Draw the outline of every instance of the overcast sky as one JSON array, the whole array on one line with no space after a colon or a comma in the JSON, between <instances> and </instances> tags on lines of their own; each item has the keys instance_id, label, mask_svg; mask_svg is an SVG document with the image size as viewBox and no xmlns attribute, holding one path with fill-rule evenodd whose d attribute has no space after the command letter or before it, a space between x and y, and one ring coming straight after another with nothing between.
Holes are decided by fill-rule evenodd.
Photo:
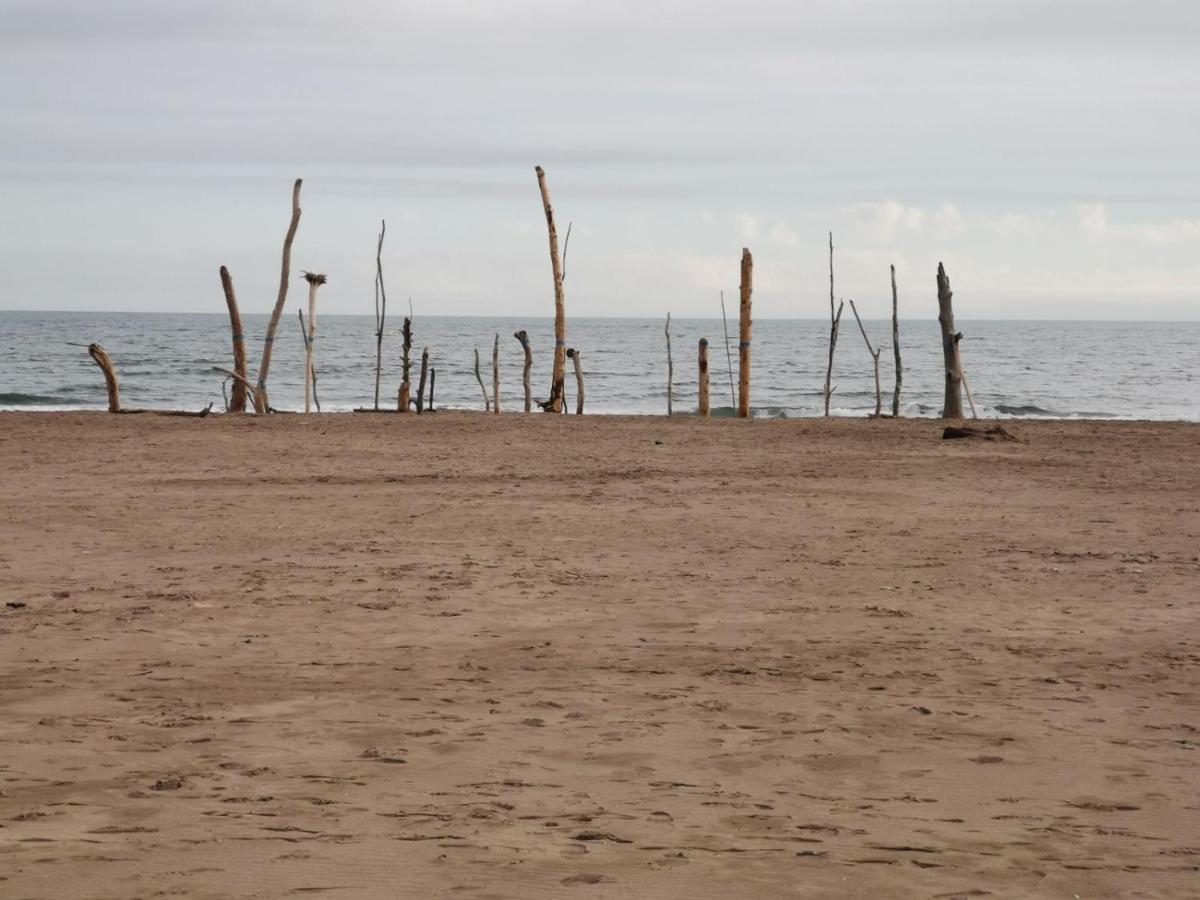
<instances>
[{"instance_id":1,"label":"overcast sky","mask_svg":"<svg viewBox=\"0 0 1200 900\"><path fill-rule=\"evenodd\" d=\"M755 316L828 316L827 230L834 230L837 292L874 317L890 312L889 262L896 266L904 313L934 315L936 264L945 261L960 317L1198 319L1200 310L1200 7L1198 0L832 0L824 5L760 0L559 0L285 0L0 0L0 263L5 273L0 308L224 311L217 267L229 265L245 312L267 312L273 300L293 178L305 178L294 267L328 272L325 312L371 312L375 236L382 217L389 222L384 262L393 303L410 295L420 313L550 315L554 305L545 231L533 166L545 166L561 226L574 221L567 280L568 312L578 315L719 315L719 292L736 293L741 246L755 252Z\"/></svg>"}]
</instances>

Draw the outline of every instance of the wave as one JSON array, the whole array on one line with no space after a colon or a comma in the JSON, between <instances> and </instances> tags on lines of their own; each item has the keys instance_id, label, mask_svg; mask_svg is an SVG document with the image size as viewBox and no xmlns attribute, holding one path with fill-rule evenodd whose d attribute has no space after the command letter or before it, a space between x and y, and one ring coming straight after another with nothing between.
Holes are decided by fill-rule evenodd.
<instances>
[{"instance_id":1,"label":"wave","mask_svg":"<svg viewBox=\"0 0 1200 900\"><path fill-rule=\"evenodd\" d=\"M76 406L87 403L85 399L69 395L52 396L14 392L4 393L0 392L0 407L13 407Z\"/></svg>"}]
</instances>

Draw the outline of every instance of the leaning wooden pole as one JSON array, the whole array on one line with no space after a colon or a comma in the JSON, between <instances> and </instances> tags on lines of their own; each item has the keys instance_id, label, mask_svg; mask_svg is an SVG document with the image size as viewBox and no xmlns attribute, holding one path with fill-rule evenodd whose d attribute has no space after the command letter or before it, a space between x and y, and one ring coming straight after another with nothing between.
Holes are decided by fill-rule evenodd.
<instances>
[{"instance_id":1,"label":"leaning wooden pole","mask_svg":"<svg viewBox=\"0 0 1200 900\"><path fill-rule=\"evenodd\" d=\"M727 358L727 371L731 396L731 410L736 407L736 398L733 379L732 368L732 362L727 320L724 298L722 289L720 296L724 335L725 342L724 345Z\"/></svg>"},{"instance_id":2,"label":"leaning wooden pole","mask_svg":"<svg viewBox=\"0 0 1200 900\"><path fill-rule=\"evenodd\" d=\"M386 292L384 282L381 257L386 228L386 221L381 219L381 230L379 234L377 248L376 294L375 299L377 355L374 391L374 409L378 411L381 381L382 363L382 348L386 310Z\"/></svg>"},{"instance_id":3,"label":"leaning wooden pole","mask_svg":"<svg viewBox=\"0 0 1200 900\"><path fill-rule=\"evenodd\" d=\"M750 377L752 317L751 312L753 283L753 262L750 250L743 247L741 263L739 343L739 372L738 417L745 418L750 417Z\"/></svg>"},{"instance_id":4,"label":"leaning wooden pole","mask_svg":"<svg viewBox=\"0 0 1200 900\"><path fill-rule=\"evenodd\" d=\"M480 358L478 348L474 349L475 364L474 371L482 393L485 404L485 412L490 412L491 406L489 396L481 375Z\"/></svg>"},{"instance_id":5,"label":"leaning wooden pole","mask_svg":"<svg viewBox=\"0 0 1200 900\"><path fill-rule=\"evenodd\" d=\"M500 378L499 355L499 334L495 334L492 362L493 374L493 410L495 414L500 414Z\"/></svg>"},{"instance_id":6,"label":"leaning wooden pole","mask_svg":"<svg viewBox=\"0 0 1200 900\"><path fill-rule=\"evenodd\" d=\"M526 330L521 330L514 333L514 337L518 340L522 347L524 353L523 376L524 400L524 413L530 413L532 409L531 380L532 356L532 349Z\"/></svg>"},{"instance_id":7,"label":"leaning wooden pole","mask_svg":"<svg viewBox=\"0 0 1200 900\"><path fill-rule=\"evenodd\" d=\"M891 267L891 281L893 304L893 315L892 319L893 341L895 364L895 384L892 405L892 411L893 417L899 418L900 402L903 374L899 336L898 309L898 296L894 263Z\"/></svg>"},{"instance_id":8,"label":"leaning wooden pole","mask_svg":"<svg viewBox=\"0 0 1200 900\"><path fill-rule=\"evenodd\" d=\"M881 399L880 364L880 356L882 348L877 349L872 346L861 319L857 312L856 305L851 298L850 305L863 337L868 350L873 360L874 370L876 401L873 417L881 417Z\"/></svg>"},{"instance_id":9,"label":"leaning wooden pole","mask_svg":"<svg viewBox=\"0 0 1200 900\"><path fill-rule=\"evenodd\" d=\"M581 363L581 356L579 352L571 347L567 349L566 354L573 362L577 386L577 396L576 415L582 415L584 410L585 391L584 382L584 376Z\"/></svg>"},{"instance_id":10,"label":"leaning wooden pole","mask_svg":"<svg viewBox=\"0 0 1200 900\"><path fill-rule=\"evenodd\" d=\"M247 378L245 339L242 322L231 276L226 266L221 266L219 272L220 278L230 317L233 349L234 371L239 377L232 380L231 396L227 411L231 413L244 413L246 408L247 392L245 385Z\"/></svg>"},{"instance_id":11,"label":"leaning wooden pole","mask_svg":"<svg viewBox=\"0 0 1200 900\"><path fill-rule=\"evenodd\" d=\"M698 379L698 416L708 418L710 411L710 399L709 395L710 381L708 362L708 342L707 338L701 338L699 342L698 361L699 374Z\"/></svg>"},{"instance_id":12,"label":"leaning wooden pole","mask_svg":"<svg viewBox=\"0 0 1200 900\"><path fill-rule=\"evenodd\" d=\"M254 395L255 411L263 415L271 410L266 387L276 330L285 305L290 278L291 250L301 217L299 202L302 179L295 179L292 197L292 217L285 237L282 254L280 284L265 338Z\"/></svg>"},{"instance_id":13,"label":"leaning wooden pole","mask_svg":"<svg viewBox=\"0 0 1200 900\"><path fill-rule=\"evenodd\" d=\"M305 413L310 414L313 388L314 372L315 337L317 332L316 317L316 300L318 288L327 282L325 274L305 272L304 277L309 285L309 312L308 327L305 344L306 355L305 376Z\"/></svg>"},{"instance_id":14,"label":"leaning wooden pole","mask_svg":"<svg viewBox=\"0 0 1200 900\"><path fill-rule=\"evenodd\" d=\"M955 326L952 305L952 291L942 263L938 262L937 283L939 310L938 320L941 328L945 371L945 382L944 405L942 417L948 419L959 419L963 418L962 407L962 386L961 363L959 343L963 335L955 331Z\"/></svg>"},{"instance_id":15,"label":"leaning wooden pole","mask_svg":"<svg viewBox=\"0 0 1200 900\"><path fill-rule=\"evenodd\" d=\"M824 389L824 414L827 418L830 414L831 396L833 392L832 379L832 368L840 320L842 305L839 305L836 315L834 308L834 280L832 232L829 232L829 267L831 327L829 343L827 370Z\"/></svg>"},{"instance_id":16,"label":"leaning wooden pole","mask_svg":"<svg viewBox=\"0 0 1200 900\"><path fill-rule=\"evenodd\" d=\"M670 327L671 319L670 312L668 311L664 330L666 339L667 362L668 366L667 389L667 415L670 417L673 413L673 364L671 348L671 338Z\"/></svg>"},{"instance_id":17,"label":"leaning wooden pole","mask_svg":"<svg viewBox=\"0 0 1200 900\"><path fill-rule=\"evenodd\" d=\"M555 298L555 348L553 360L551 393L549 399L542 407L547 411L557 413L562 411L564 396L566 349L566 332L565 299L563 276L553 209L543 169L539 165L535 169L547 222Z\"/></svg>"},{"instance_id":18,"label":"leaning wooden pole","mask_svg":"<svg viewBox=\"0 0 1200 900\"><path fill-rule=\"evenodd\" d=\"M113 361L104 348L98 343L91 343L87 348L89 354L102 371L106 382L109 413L121 413L119 382Z\"/></svg>"}]
</instances>

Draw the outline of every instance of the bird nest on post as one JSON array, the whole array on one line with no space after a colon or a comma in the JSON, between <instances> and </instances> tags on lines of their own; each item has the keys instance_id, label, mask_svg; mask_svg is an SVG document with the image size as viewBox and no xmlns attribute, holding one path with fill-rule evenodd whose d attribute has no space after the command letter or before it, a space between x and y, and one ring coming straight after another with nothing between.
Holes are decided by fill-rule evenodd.
<instances>
[{"instance_id":1,"label":"bird nest on post","mask_svg":"<svg viewBox=\"0 0 1200 900\"><path fill-rule=\"evenodd\" d=\"M323 285L327 283L327 277L325 274L315 273L304 271L302 274L306 281L311 285Z\"/></svg>"}]
</instances>

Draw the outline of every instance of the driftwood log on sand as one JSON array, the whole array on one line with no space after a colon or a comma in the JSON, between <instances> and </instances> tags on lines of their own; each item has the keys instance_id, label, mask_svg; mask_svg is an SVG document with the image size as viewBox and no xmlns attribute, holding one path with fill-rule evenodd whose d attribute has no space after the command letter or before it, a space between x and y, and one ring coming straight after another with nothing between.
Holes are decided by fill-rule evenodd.
<instances>
[{"instance_id":1,"label":"driftwood log on sand","mask_svg":"<svg viewBox=\"0 0 1200 900\"><path fill-rule=\"evenodd\" d=\"M990 441L1008 441L1021 442L1019 438L1015 437L1000 425L994 425L982 428L969 426L965 427L949 426L945 427L942 434L943 440L960 439L980 439Z\"/></svg>"}]
</instances>

